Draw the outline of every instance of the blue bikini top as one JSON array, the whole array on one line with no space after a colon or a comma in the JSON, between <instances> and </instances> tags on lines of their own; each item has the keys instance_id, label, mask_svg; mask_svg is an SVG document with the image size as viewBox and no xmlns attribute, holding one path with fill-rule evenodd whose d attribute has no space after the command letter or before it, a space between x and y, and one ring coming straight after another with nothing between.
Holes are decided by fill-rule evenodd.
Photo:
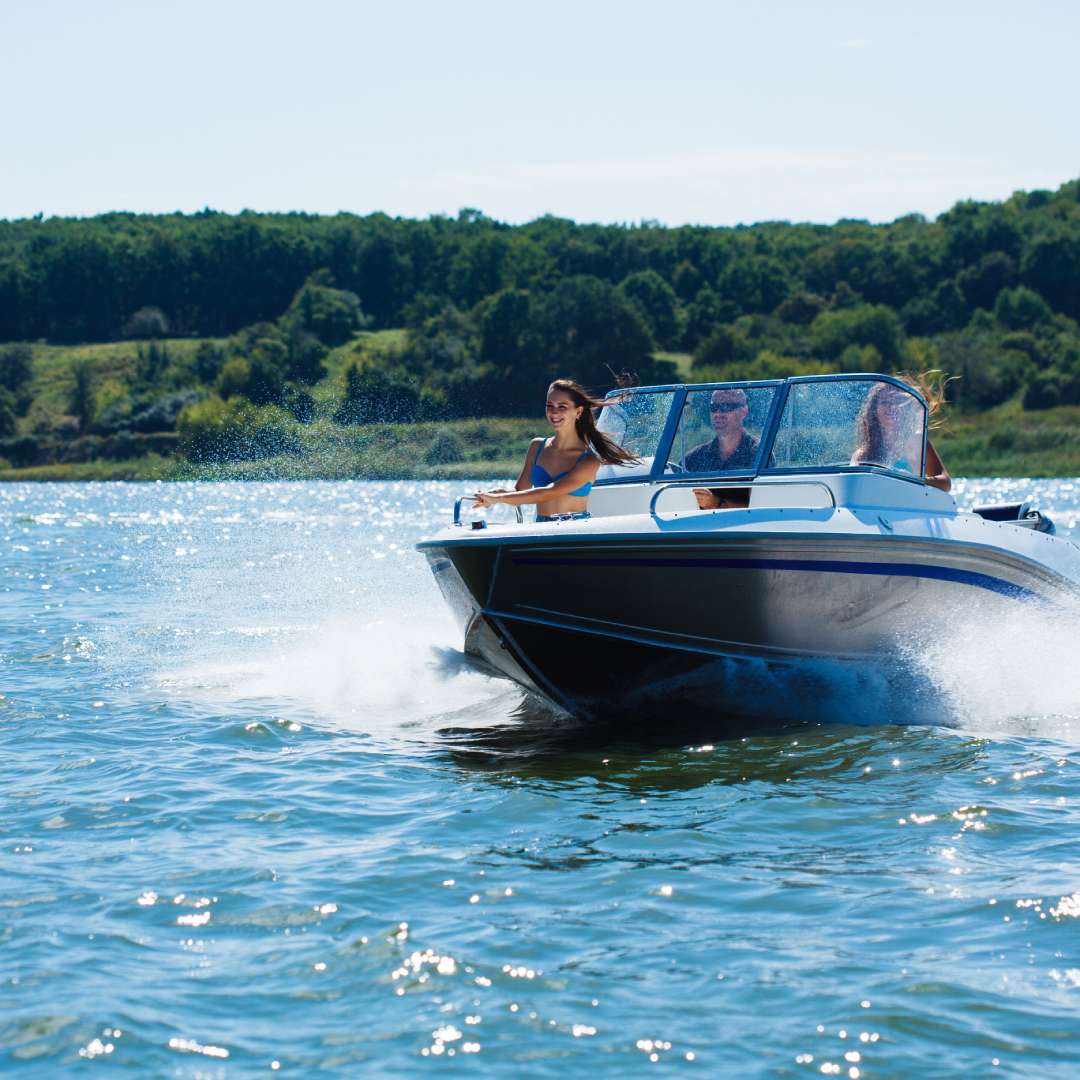
<instances>
[{"instance_id":1,"label":"blue bikini top","mask_svg":"<svg viewBox=\"0 0 1080 1080\"><path fill-rule=\"evenodd\" d=\"M544 487L554 483L569 473L581 461L590 456L590 450L584 451L571 468L553 476L537 461L548 444L546 440L537 453L530 471L530 481L534 487ZM587 497L593 486L592 482L588 482L575 490L567 494L572 497Z\"/></svg>"}]
</instances>

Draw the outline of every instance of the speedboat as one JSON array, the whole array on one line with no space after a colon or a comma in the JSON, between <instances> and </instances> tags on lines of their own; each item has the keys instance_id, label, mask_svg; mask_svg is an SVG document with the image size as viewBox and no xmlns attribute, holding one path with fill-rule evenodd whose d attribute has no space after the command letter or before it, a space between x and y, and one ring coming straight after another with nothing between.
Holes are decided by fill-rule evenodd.
<instances>
[{"instance_id":1,"label":"speedboat","mask_svg":"<svg viewBox=\"0 0 1080 1080\"><path fill-rule=\"evenodd\" d=\"M602 466L588 504L591 517L543 521L467 519L459 498L450 525L418 544L462 630L466 654L574 715L671 715L673 707L720 702L763 672L799 666L891 665L931 632L945 633L958 612L996 620L1019 605L1055 604L1080 593L1080 547L1055 535L1051 520L1027 504L959 510L953 496L926 482L928 407L925 398L902 381L876 373L725 383L641 387L608 395L597 426L637 457L636 465ZM718 400L736 401L749 453L734 467L708 454ZM886 391L901 408L904 424L867 439L867 414Z\"/></svg>"}]
</instances>

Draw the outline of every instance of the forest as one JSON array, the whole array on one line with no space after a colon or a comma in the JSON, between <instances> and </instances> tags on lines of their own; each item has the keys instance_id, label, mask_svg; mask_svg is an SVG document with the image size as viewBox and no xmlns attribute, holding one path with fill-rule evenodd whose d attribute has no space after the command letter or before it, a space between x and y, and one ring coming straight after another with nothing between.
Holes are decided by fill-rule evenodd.
<instances>
[{"instance_id":1,"label":"forest","mask_svg":"<svg viewBox=\"0 0 1080 1080\"><path fill-rule=\"evenodd\" d=\"M82 219L0 220L0 456L11 467L177 453L190 461L251 460L305 452L315 441L383 424L535 415L548 379L567 374L602 392L625 372L642 383L768 377L810 372L938 370L948 374L951 409L961 418L1010 403L1028 413L1080 403L1080 180L1049 191L1018 192L1000 202L960 202L932 221L913 214L884 225L844 219L832 225L769 222L739 227L580 224L550 216L512 227L472 210L420 220L372 216L201 212L169 215L113 213Z\"/></svg>"}]
</instances>

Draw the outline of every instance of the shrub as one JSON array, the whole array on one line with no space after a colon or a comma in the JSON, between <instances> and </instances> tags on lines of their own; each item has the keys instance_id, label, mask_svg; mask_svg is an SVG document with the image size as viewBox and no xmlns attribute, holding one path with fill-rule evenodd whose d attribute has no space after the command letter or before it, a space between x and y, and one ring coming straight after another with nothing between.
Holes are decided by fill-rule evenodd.
<instances>
[{"instance_id":1,"label":"shrub","mask_svg":"<svg viewBox=\"0 0 1080 1080\"><path fill-rule=\"evenodd\" d=\"M194 371L198 379L206 385L212 385L220 375L225 362L225 355L223 350L212 342L204 341L199 345L194 358Z\"/></svg>"},{"instance_id":2,"label":"shrub","mask_svg":"<svg viewBox=\"0 0 1080 1080\"><path fill-rule=\"evenodd\" d=\"M130 317L124 325L122 332L125 337L132 339L153 339L167 337L170 328L168 319L161 309L153 306L147 306L139 309Z\"/></svg>"},{"instance_id":3,"label":"shrub","mask_svg":"<svg viewBox=\"0 0 1080 1080\"><path fill-rule=\"evenodd\" d=\"M258 407L238 396L226 401L213 397L187 406L180 412L177 422L180 452L190 460L200 462L217 462L229 460L249 460L300 452L301 446L293 420L281 409L274 406Z\"/></svg>"},{"instance_id":4,"label":"shrub","mask_svg":"<svg viewBox=\"0 0 1080 1080\"><path fill-rule=\"evenodd\" d=\"M8 389L0 386L0 437L9 437L14 435L16 430L16 402L15 395Z\"/></svg>"},{"instance_id":5,"label":"shrub","mask_svg":"<svg viewBox=\"0 0 1080 1080\"><path fill-rule=\"evenodd\" d=\"M217 381L216 388L221 397L227 399L237 395L243 395L248 385L251 375L251 365L247 360L241 357L233 357L223 364Z\"/></svg>"},{"instance_id":6,"label":"shrub","mask_svg":"<svg viewBox=\"0 0 1080 1080\"><path fill-rule=\"evenodd\" d=\"M447 431L439 431L423 455L426 464L431 465L447 464L460 461L464 458L464 446L460 438L455 433Z\"/></svg>"},{"instance_id":7,"label":"shrub","mask_svg":"<svg viewBox=\"0 0 1080 1080\"><path fill-rule=\"evenodd\" d=\"M1061 402L1061 387L1055 372L1037 372L1025 383L1022 401L1023 407L1030 410L1038 410L1047 409L1057 405Z\"/></svg>"},{"instance_id":8,"label":"shrub","mask_svg":"<svg viewBox=\"0 0 1080 1080\"><path fill-rule=\"evenodd\" d=\"M42 449L38 439L30 434L12 438L0 439L0 454L9 461L15 467L23 467L37 464L42 455Z\"/></svg>"},{"instance_id":9,"label":"shrub","mask_svg":"<svg viewBox=\"0 0 1080 1080\"><path fill-rule=\"evenodd\" d=\"M8 390L17 396L30 380L32 376L32 350L30 345L23 343L15 343L0 347L0 387Z\"/></svg>"},{"instance_id":10,"label":"shrub","mask_svg":"<svg viewBox=\"0 0 1080 1080\"><path fill-rule=\"evenodd\" d=\"M179 413L187 406L200 400L202 396L197 390L186 390L161 397L131 414L130 426L135 432L150 433L174 430Z\"/></svg>"},{"instance_id":11,"label":"shrub","mask_svg":"<svg viewBox=\"0 0 1080 1080\"><path fill-rule=\"evenodd\" d=\"M97 433L106 434L128 427L131 410L131 403L127 387L117 379L106 379L96 389L93 396L91 430Z\"/></svg>"}]
</instances>

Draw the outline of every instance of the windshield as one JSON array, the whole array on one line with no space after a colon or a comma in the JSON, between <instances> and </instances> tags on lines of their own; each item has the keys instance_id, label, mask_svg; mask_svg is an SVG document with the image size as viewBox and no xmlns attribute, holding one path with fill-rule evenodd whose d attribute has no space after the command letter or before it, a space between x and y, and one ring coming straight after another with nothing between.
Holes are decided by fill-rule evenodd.
<instances>
[{"instance_id":1,"label":"windshield","mask_svg":"<svg viewBox=\"0 0 1080 1080\"><path fill-rule=\"evenodd\" d=\"M598 480L647 475L651 472L653 464L674 398L674 391L635 391L614 398L612 403L604 406L597 420L597 428L639 459L639 464L624 466L602 465L598 475Z\"/></svg>"},{"instance_id":2,"label":"windshield","mask_svg":"<svg viewBox=\"0 0 1080 1080\"><path fill-rule=\"evenodd\" d=\"M874 465L922 478L926 423L926 406L911 389L880 379L815 379L791 384L773 445L771 468L825 468L854 465Z\"/></svg>"},{"instance_id":3,"label":"windshield","mask_svg":"<svg viewBox=\"0 0 1080 1080\"><path fill-rule=\"evenodd\" d=\"M665 468L666 473L752 473L757 470L761 436L776 392L776 386L741 387L722 386L712 388L692 389L687 394Z\"/></svg>"}]
</instances>

